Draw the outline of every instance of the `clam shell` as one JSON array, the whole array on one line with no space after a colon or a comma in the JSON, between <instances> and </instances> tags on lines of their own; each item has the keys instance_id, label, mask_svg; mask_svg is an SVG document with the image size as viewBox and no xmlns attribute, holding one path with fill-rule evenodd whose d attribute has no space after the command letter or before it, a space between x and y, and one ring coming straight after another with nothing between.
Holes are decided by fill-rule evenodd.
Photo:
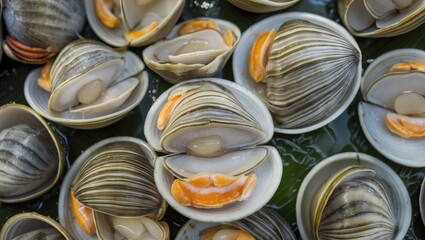
<instances>
[{"instance_id":1,"label":"clam shell","mask_svg":"<svg viewBox=\"0 0 425 240\"><path fill-rule=\"evenodd\" d=\"M122 23L120 27L112 29L103 25L95 13L94 1L85 1L85 5L89 24L98 37L108 44L116 47L133 46L145 46L155 42L164 37L170 32L182 13L185 4L185 0L157 0L150 4L147 9L143 10L139 15L146 16L150 11L160 15L164 18L154 30L139 38L129 42L124 37L124 33L125 29ZM125 0L123 3L130 2L135 0ZM146 22L145 25L151 24L150 22ZM147 20L142 20L142 22Z\"/></svg>"},{"instance_id":2,"label":"clam shell","mask_svg":"<svg viewBox=\"0 0 425 240\"><path fill-rule=\"evenodd\" d=\"M376 26L367 27L364 29L360 28L356 31L354 26L358 26L360 24L353 22L356 20L364 20L367 14L365 6L359 8L360 12L351 12L353 6L358 7L354 4L358 4L364 0L340 0L338 3L338 12L344 24L352 34L358 37L390 37L400 35L411 31L425 22L425 0L420 0L413 6L409 8L393 14L391 14L384 18L376 21ZM374 22L374 18L368 18L373 20L372 25Z\"/></svg>"},{"instance_id":3,"label":"clam shell","mask_svg":"<svg viewBox=\"0 0 425 240\"><path fill-rule=\"evenodd\" d=\"M240 29L234 24L224 20L212 18L196 18L181 23L175 26L168 36L167 34L166 40L158 42L147 48L143 51L143 58L147 66L169 82L175 84L190 79L206 77L212 77L222 70L224 66L230 58L239 41L241 34ZM200 38L196 36L203 35L196 32L179 37L178 30L186 23L193 20L210 20L216 22L220 29L222 34L227 31L231 31L236 39L234 44L207 64L180 64L164 63L158 60L156 56L156 52L159 51L165 47L173 46L177 42L181 42L193 38ZM203 32L209 35L213 35L212 30L204 30ZM212 37L206 37L204 38L212 39Z\"/></svg>"},{"instance_id":4,"label":"clam shell","mask_svg":"<svg viewBox=\"0 0 425 240\"><path fill-rule=\"evenodd\" d=\"M37 230L46 228L50 228L54 229L57 233L61 235L61 239L72 240L71 236L67 232L62 226L52 219L44 216L37 213L21 213L9 218L3 226L0 232L0 239L12 239L26 233Z\"/></svg>"},{"instance_id":5,"label":"clam shell","mask_svg":"<svg viewBox=\"0 0 425 240\"><path fill-rule=\"evenodd\" d=\"M99 117L87 118L81 113L72 113L68 111L51 113L48 108L48 105L50 94L39 87L38 88L37 81L41 71L41 67L30 72L25 81L24 86L24 91L25 97L30 106L42 116L50 120L72 128L85 129L93 129L107 126L119 120L140 103L147 91L149 81L148 74L144 71L144 65L140 58L132 52L127 51L122 54L125 60L124 69L115 81L115 83L133 76L139 80L139 83L126 101L112 113Z\"/></svg>"},{"instance_id":6,"label":"clam shell","mask_svg":"<svg viewBox=\"0 0 425 240\"><path fill-rule=\"evenodd\" d=\"M172 196L170 191L174 178L175 177L164 168L164 158L160 157L155 163L155 180L158 190L171 207L186 217L199 221L208 222L216 222L214 223L236 221L252 214L262 208L272 197L280 184L283 166L279 154L275 148L267 146L269 154L252 172L257 175L257 179L256 186L251 196L246 201L237 202L222 208L214 209L203 209L184 206L177 202Z\"/></svg>"},{"instance_id":7,"label":"clam shell","mask_svg":"<svg viewBox=\"0 0 425 240\"><path fill-rule=\"evenodd\" d=\"M267 97L266 84L262 83L257 83L250 78L248 71L248 64L246 64L252 44L255 40L257 36L265 31L273 29L277 29L285 22L293 20L299 20L308 21L332 30L338 35L344 39L357 50L359 48L355 40L343 27L328 19L313 14L296 12L292 12L290 13L284 13L267 18L259 22L247 29L241 39L235 51L233 59L233 72L236 82L246 87L252 91L266 103L267 103ZM360 85L361 71L361 58L359 55L359 59L355 74L352 79L352 82L341 100L333 109L329 114L319 119L314 123L307 126L295 128L286 128L275 125L274 131L276 132L290 134L298 134L312 131L324 126L338 117L349 105L355 97Z\"/></svg>"},{"instance_id":8,"label":"clam shell","mask_svg":"<svg viewBox=\"0 0 425 240\"><path fill-rule=\"evenodd\" d=\"M304 179L299 190L296 203L297 226L303 239L314 239L312 221L310 216L312 208L313 199L315 194L332 174L352 165L358 165L372 169L376 172L376 176L387 184L389 193L392 197L395 215L398 226L398 231L394 238L400 240L404 238L409 228L412 216L412 209L409 194L404 184L396 172L380 160L366 154L351 152L349 153L343 153L334 155L322 161L311 170Z\"/></svg>"},{"instance_id":9,"label":"clam shell","mask_svg":"<svg viewBox=\"0 0 425 240\"><path fill-rule=\"evenodd\" d=\"M395 98L405 91L414 91L425 95L425 88L424 73L414 71L407 73L387 73L393 65L402 62L416 61L425 62L425 51L414 49L398 49L384 54L377 58L369 67L365 72L362 79L361 88L362 93L366 102L360 102L358 107L360 123L367 139L377 151L389 159L399 164L410 167L425 167L425 150L422 148L425 143L425 139L404 139L390 132L385 124L385 120L387 112L392 109ZM381 92L384 88L385 93Z\"/></svg>"},{"instance_id":10,"label":"clam shell","mask_svg":"<svg viewBox=\"0 0 425 240\"><path fill-rule=\"evenodd\" d=\"M193 220L190 220L183 225L177 234L175 240L195 239L199 239L199 236L205 231L209 229L220 228L220 226L234 228L238 228L244 230L252 235L256 239L280 239L295 240L296 237L288 223L276 212L270 208L264 207L262 209L247 217L235 222L217 223L201 222Z\"/></svg>"},{"instance_id":11,"label":"clam shell","mask_svg":"<svg viewBox=\"0 0 425 240\"><path fill-rule=\"evenodd\" d=\"M425 177L424 180L422 182L420 191L419 200L419 206L422 220L425 225Z\"/></svg>"},{"instance_id":12,"label":"clam shell","mask_svg":"<svg viewBox=\"0 0 425 240\"><path fill-rule=\"evenodd\" d=\"M257 13L261 13L272 12L288 8L293 5L297 3L299 0L286 0L282 1L268 0L228 0L230 3L246 11Z\"/></svg>"},{"instance_id":13,"label":"clam shell","mask_svg":"<svg viewBox=\"0 0 425 240\"><path fill-rule=\"evenodd\" d=\"M80 169L89 157L94 153L105 146L112 144L121 143L132 143L137 145L151 163L155 162L156 155L155 151L145 142L139 139L131 137L115 137L111 138L105 139L93 145L84 151L74 162L67 174L62 184L59 199L58 214L59 212L59 221L69 232L74 239L88 239L95 240L99 238L87 236L79 226L74 217L71 209L71 205L69 192L71 185ZM163 214L165 211L165 205L164 207Z\"/></svg>"},{"instance_id":14,"label":"clam shell","mask_svg":"<svg viewBox=\"0 0 425 240\"><path fill-rule=\"evenodd\" d=\"M62 173L64 165L64 156L61 144L56 134L44 119L27 106L16 104L8 104L0 107L0 131L5 130L0 134L5 136L5 140L0 140L1 156L3 168L0 181L2 192L0 198L0 202L13 203L27 201L38 197L44 194L52 188L58 181ZM24 173L29 173L26 177ZM46 142L39 142L37 141L48 141ZM48 145L51 147L44 147ZM8 167L15 166L12 168Z\"/></svg>"}]
</instances>

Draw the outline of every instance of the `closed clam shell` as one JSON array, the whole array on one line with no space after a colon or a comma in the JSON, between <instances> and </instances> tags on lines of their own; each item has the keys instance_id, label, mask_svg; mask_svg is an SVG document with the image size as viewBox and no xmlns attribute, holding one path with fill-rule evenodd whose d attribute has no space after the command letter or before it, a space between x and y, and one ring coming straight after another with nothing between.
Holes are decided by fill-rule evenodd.
<instances>
[{"instance_id":1,"label":"closed clam shell","mask_svg":"<svg viewBox=\"0 0 425 240\"><path fill-rule=\"evenodd\" d=\"M363 0L342 0L338 2L338 12L344 24L353 35L360 37L390 37L400 35L411 31L425 22L425 0L412 1L413 5L407 8L403 8L392 13L382 18L375 19L374 13L369 11L365 5ZM377 7L381 10L386 7ZM388 1L389 3L393 1Z\"/></svg>"},{"instance_id":2,"label":"closed clam shell","mask_svg":"<svg viewBox=\"0 0 425 240\"><path fill-rule=\"evenodd\" d=\"M23 105L17 104L8 104L0 107L0 184L1 188L0 193L0 202L21 202L33 199L42 195L48 191L53 187L60 177L64 166L64 159L62 147L56 134L46 122L37 114L31 109Z\"/></svg>"},{"instance_id":3,"label":"closed clam shell","mask_svg":"<svg viewBox=\"0 0 425 240\"><path fill-rule=\"evenodd\" d=\"M60 1L50 0L43 0L35 2L27 1L4 0L4 22L10 36L28 47L46 49L52 52L59 52L64 46L77 38L77 34L82 30L85 22L85 14L83 5L83 1L79 0ZM17 57L12 49L4 43L5 53L12 59L28 63L43 63L49 61L50 58L46 59L40 59L33 62Z\"/></svg>"},{"instance_id":4,"label":"closed clam shell","mask_svg":"<svg viewBox=\"0 0 425 240\"><path fill-rule=\"evenodd\" d=\"M272 12L288 8L293 5L297 3L299 0L285 0L281 1L271 0L228 0L230 3L246 11L257 13L261 13Z\"/></svg>"},{"instance_id":5,"label":"closed clam shell","mask_svg":"<svg viewBox=\"0 0 425 240\"><path fill-rule=\"evenodd\" d=\"M22 240L31 239L57 239L70 240L72 239L68 232L58 223L52 219L48 217L41 215L37 213L21 213L9 218L3 226L0 232L0 239Z\"/></svg>"}]
</instances>

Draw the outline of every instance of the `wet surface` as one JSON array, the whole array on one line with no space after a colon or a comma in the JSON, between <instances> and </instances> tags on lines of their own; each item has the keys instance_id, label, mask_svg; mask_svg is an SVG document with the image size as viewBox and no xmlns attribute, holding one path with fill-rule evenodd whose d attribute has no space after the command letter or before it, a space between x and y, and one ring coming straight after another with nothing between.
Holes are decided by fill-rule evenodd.
<instances>
[{"instance_id":1,"label":"wet surface","mask_svg":"<svg viewBox=\"0 0 425 240\"><path fill-rule=\"evenodd\" d=\"M405 239L425 239L425 228L420 217L418 203L420 184L425 174L425 170L421 168L415 169L403 167L389 161L372 148L362 132L357 114L357 103L362 98L359 94L356 99L344 113L333 122L320 129L310 133L298 135L291 135L275 134L269 144L276 146L284 161L284 172L280 187L269 204L279 212L291 225L293 229L297 232L295 209L296 196L303 179L316 164L327 157L342 152L356 151L373 155L390 165L399 175L406 185L411 197L413 212L411 227ZM134 136L145 140L143 132L144 120L150 107L160 94L171 86L154 73L149 72L150 80L148 91L141 104L120 121L110 126L95 130L75 130L52 123L60 134L67 153L67 169L78 156L83 151L93 144L105 138L116 136ZM200 16L219 17L236 23L243 31L255 22L274 14L252 14L238 9L224 0L188 0L183 14L180 21ZM375 58L389 50L408 47L413 48L425 49L425 25L411 32L398 37L381 39L357 39L363 54L363 67L366 68ZM28 72L36 67L14 62L4 55L0 67L0 104L12 102L27 104L23 92L23 83ZM18 204L0 204L0 224L16 213L34 211L57 219L57 202L61 181L53 189L40 198L29 202ZM304 11L322 15L340 23L335 6L336 1L328 0L303 0L288 10L284 10L279 12L296 11ZM169 207L165 220L172 225L172 236L174 236L186 219ZM231 60L217 77L233 80ZM83 35L88 38L97 38L87 25ZM131 49L140 56L142 48Z\"/></svg>"}]
</instances>

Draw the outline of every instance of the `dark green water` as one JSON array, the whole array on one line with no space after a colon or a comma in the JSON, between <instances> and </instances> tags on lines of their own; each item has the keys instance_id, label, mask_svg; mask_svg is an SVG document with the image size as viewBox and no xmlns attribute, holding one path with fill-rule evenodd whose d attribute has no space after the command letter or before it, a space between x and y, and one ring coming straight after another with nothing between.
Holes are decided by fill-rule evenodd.
<instances>
[{"instance_id":1,"label":"dark green water","mask_svg":"<svg viewBox=\"0 0 425 240\"><path fill-rule=\"evenodd\" d=\"M303 179L309 171L315 164L329 156L342 152L356 151L374 155L388 164L397 172L406 185L411 197L413 212L413 216L410 229L405 239L425 239L425 228L420 217L418 201L420 185L425 174L425 170L421 168L416 169L403 167L393 163L382 156L368 143L361 129L357 114L357 103L361 98L359 94L356 99L344 113L333 122L322 128L310 133L299 135L291 135L275 134L269 144L275 146L279 151L284 162L284 173L280 187L269 204L279 212L291 225L298 237L295 212L295 205L297 193ZM154 73L149 72L150 77L149 90L141 104L120 121L110 126L96 130L77 130L68 128L52 123L62 135L67 151L67 169L78 156L83 151L93 144L105 138L116 136L134 136L145 140L143 133L144 118L153 102L161 93L171 86ZM188 0L181 21L196 17L203 16L222 18L237 24L243 31L256 22L274 14L255 14L244 12L231 5L224 0ZM425 50L425 24L415 30L399 37L380 39L357 39L364 55L363 64L364 69L378 56L390 50L401 48L416 48ZM4 55L0 67L0 104L12 102L27 104L23 92L23 84L27 73L35 67L14 62ZM47 194L35 200L20 204L0 204L0 222L1 226L12 215L22 212L34 211L57 219L57 203L61 181ZM336 10L336 1L324 0L302 0L296 6L280 12L295 11L301 11L319 14L341 23ZM165 218L172 226L172 237L176 234L180 225L187 220L169 207ZM224 70L216 76L233 81L231 61L229 61ZM88 38L97 38L87 24L83 35ZM202 7L203 2L211 3L213 7L207 9ZM140 57L143 48L132 48Z\"/></svg>"}]
</instances>

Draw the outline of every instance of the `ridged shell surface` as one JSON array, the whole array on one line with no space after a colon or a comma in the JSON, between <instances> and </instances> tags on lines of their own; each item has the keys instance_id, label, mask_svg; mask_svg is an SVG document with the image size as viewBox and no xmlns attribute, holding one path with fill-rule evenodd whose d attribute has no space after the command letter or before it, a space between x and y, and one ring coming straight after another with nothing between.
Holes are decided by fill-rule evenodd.
<instances>
[{"instance_id":1,"label":"ridged shell surface","mask_svg":"<svg viewBox=\"0 0 425 240\"><path fill-rule=\"evenodd\" d=\"M26 193L35 189L51 179L56 173L58 166L57 155L55 146L46 129L39 129L27 124L20 124L9 128L5 129L0 132L0 195L2 198L7 197L11 197Z\"/></svg>"},{"instance_id":2,"label":"ridged shell surface","mask_svg":"<svg viewBox=\"0 0 425 240\"><path fill-rule=\"evenodd\" d=\"M73 40L77 38L77 34L82 30L85 22L85 14L83 0L69 0L65 1L49 0L40 0L36 1L28 0L4 0L4 12L3 10L5 24L9 34L22 43L28 46L42 48L44 49L50 47L59 50Z\"/></svg>"},{"instance_id":3,"label":"ridged shell surface","mask_svg":"<svg viewBox=\"0 0 425 240\"><path fill-rule=\"evenodd\" d=\"M269 109L272 113L276 126L284 128L296 128L308 126L319 122L336 111L337 107L346 97L347 93L356 80L355 76L361 56L360 51L346 39L330 29L305 20L292 20L286 22L281 26L273 43L270 48L270 52L266 69L267 97Z\"/></svg>"},{"instance_id":4,"label":"ridged shell surface","mask_svg":"<svg viewBox=\"0 0 425 240\"><path fill-rule=\"evenodd\" d=\"M163 207L163 201L157 190L153 177L153 169L152 164L146 157L139 147L132 143L121 143L119 144L111 144L103 147L89 157L80 170L74 181L74 193L76 198L84 205L97 211L110 215L122 217L141 216L149 215L155 217L162 215Z\"/></svg>"}]
</instances>

